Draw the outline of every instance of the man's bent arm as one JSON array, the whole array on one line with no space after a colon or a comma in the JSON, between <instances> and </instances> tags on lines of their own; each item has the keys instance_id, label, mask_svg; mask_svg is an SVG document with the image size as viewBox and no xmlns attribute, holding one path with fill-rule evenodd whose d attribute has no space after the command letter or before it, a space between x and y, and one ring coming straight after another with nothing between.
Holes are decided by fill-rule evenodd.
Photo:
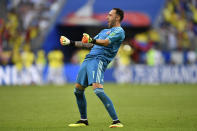
<instances>
[{"instance_id":1,"label":"man's bent arm","mask_svg":"<svg viewBox=\"0 0 197 131\"><path fill-rule=\"evenodd\" d=\"M110 42L109 39L104 39L106 40L100 39L96 39L94 43L94 44L104 46L108 46Z\"/></svg>"}]
</instances>

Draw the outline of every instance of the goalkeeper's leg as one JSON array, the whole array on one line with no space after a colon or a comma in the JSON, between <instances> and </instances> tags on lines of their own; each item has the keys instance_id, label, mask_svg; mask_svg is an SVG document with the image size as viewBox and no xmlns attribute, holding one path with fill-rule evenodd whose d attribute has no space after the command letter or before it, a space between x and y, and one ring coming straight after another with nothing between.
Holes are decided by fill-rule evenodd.
<instances>
[{"instance_id":1,"label":"goalkeeper's leg","mask_svg":"<svg viewBox=\"0 0 197 131\"><path fill-rule=\"evenodd\" d=\"M98 88L99 83L98 85L98 83L93 83L93 86L95 94L97 95L104 105L110 116L113 120L118 120L118 118L113 104L111 100L105 93L103 88Z\"/></svg>"},{"instance_id":2,"label":"goalkeeper's leg","mask_svg":"<svg viewBox=\"0 0 197 131\"><path fill-rule=\"evenodd\" d=\"M97 83L93 83L93 86L95 94L97 95L104 105L110 116L113 120L112 124L109 126L110 128L123 127L123 123L122 125L118 118L113 104L110 98L105 94L104 89L103 89L101 84Z\"/></svg>"},{"instance_id":3,"label":"goalkeeper's leg","mask_svg":"<svg viewBox=\"0 0 197 131\"><path fill-rule=\"evenodd\" d=\"M81 127L86 126L88 125L87 116L87 107L86 100L84 92L85 90L80 84L76 84L75 87L76 87L74 91L74 95L75 93L77 103L81 118L82 119L78 121L74 124L69 124L70 127Z\"/></svg>"},{"instance_id":4,"label":"goalkeeper's leg","mask_svg":"<svg viewBox=\"0 0 197 131\"><path fill-rule=\"evenodd\" d=\"M84 92L85 91L85 87L89 86L87 84L88 79L87 81L86 71L86 67L87 63L86 61L84 62L83 62L80 68L80 70L78 74L77 80L77 84L75 86L74 94L75 94L78 107L80 113L81 119L74 124L69 124L70 127L88 126L86 125L88 125L87 116L87 107L86 100Z\"/></svg>"},{"instance_id":5,"label":"goalkeeper's leg","mask_svg":"<svg viewBox=\"0 0 197 131\"><path fill-rule=\"evenodd\" d=\"M95 94L97 95L104 105L110 116L113 120L114 121L116 121L115 123L113 122L114 125L116 123L116 128L117 127L120 127L119 125L117 126L117 122L118 123L120 123L117 116L114 106L111 100L105 93L103 88L104 78L104 72L107 66L107 64L100 60L96 59L92 59L91 62L90 60L87 66L88 67L87 69L88 79L89 85L93 84L92 85L94 89ZM122 124L121 126L123 126ZM114 127L115 127L115 126L112 126Z\"/></svg>"},{"instance_id":6,"label":"goalkeeper's leg","mask_svg":"<svg viewBox=\"0 0 197 131\"><path fill-rule=\"evenodd\" d=\"M84 95L85 88L83 88L80 84L76 84L75 88L74 93L75 94L77 103L81 117L81 119L86 120L87 118L87 106L86 102L85 93Z\"/></svg>"}]
</instances>

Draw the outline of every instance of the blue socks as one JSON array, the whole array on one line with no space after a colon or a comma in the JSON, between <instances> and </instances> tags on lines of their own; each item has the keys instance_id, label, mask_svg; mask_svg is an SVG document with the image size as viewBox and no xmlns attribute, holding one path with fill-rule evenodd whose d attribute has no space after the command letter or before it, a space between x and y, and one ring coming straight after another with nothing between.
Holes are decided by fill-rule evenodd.
<instances>
[{"instance_id":1,"label":"blue socks","mask_svg":"<svg viewBox=\"0 0 197 131\"><path fill-rule=\"evenodd\" d=\"M104 89L102 88L96 88L94 91L95 93L100 99L104 105L112 119L114 120L118 120L118 118L114 107L112 102L108 96L104 93ZM84 90L80 90L77 88L75 88L74 93L76 97L76 99L78 106L81 117L81 119L87 119L87 106L86 99L84 94Z\"/></svg>"},{"instance_id":2,"label":"blue socks","mask_svg":"<svg viewBox=\"0 0 197 131\"><path fill-rule=\"evenodd\" d=\"M75 88L74 93L75 94L78 106L81 117L81 119L87 119L87 106L86 99L84 94L84 90L80 90L77 88Z\"/></svg>"},{"instance_id":3,"label":"blue socks","mask_svg":"<svg viewBox=\"0 0 197 131\"><path fill-rule=\"evenodd\" d=\"M114 107L112 102L108 96L104 93L104 89L102 88L96 88L94 91L97 96L98 96L104 105L112 119L114 120L118 120L118 118Z\"/></svg>"}]
</instances>

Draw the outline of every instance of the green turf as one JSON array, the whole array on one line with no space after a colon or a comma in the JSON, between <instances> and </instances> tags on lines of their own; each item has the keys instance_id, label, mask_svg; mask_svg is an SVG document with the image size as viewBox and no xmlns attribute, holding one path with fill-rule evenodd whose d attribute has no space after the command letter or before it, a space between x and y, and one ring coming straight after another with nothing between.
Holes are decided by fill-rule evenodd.
<instances>
[{"instance_id":1,"label":"green turf","mask_svg":"<svg viewBox=\"0 0 197 131\"><path fill-rule=\"evenodd\" d=\"M90 86L86 91L86 95L88 106L88 115L90 126L82 128L71 128L67 126L70 123L74 122L79 119L79 115L73 92L73 85L57 86L17 86L10 86L0 87L0 131L5 131L9 130L18 131L77 131L130 131L197 131L197 85L186 85L188 84L180 85L135 85L125 84L121 85L115 84L105 84L105 91L112 100L113 101L119 117L124 125L124 128L114 129L107 128L111 124L111 120L102 104L93 92Z\"/></svg>"}]
</instances>

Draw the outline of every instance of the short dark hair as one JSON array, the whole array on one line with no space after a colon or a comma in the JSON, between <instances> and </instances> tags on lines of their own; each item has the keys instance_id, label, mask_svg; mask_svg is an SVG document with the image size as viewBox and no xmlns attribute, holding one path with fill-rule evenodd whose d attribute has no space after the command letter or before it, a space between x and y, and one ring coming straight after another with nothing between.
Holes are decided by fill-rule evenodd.
<instances>
[{"instance_id":1,"label":"short dark hair","mask_svg":"<svg viewBox=\"0 0 197 131\"><path fill-rule=\"evenodd\" d=\"M119 8L113 8L113 10L116 10L116 14L120 16L120 22L123 20L124 16L124 11Z\"/></svg>"}]
</instances>

